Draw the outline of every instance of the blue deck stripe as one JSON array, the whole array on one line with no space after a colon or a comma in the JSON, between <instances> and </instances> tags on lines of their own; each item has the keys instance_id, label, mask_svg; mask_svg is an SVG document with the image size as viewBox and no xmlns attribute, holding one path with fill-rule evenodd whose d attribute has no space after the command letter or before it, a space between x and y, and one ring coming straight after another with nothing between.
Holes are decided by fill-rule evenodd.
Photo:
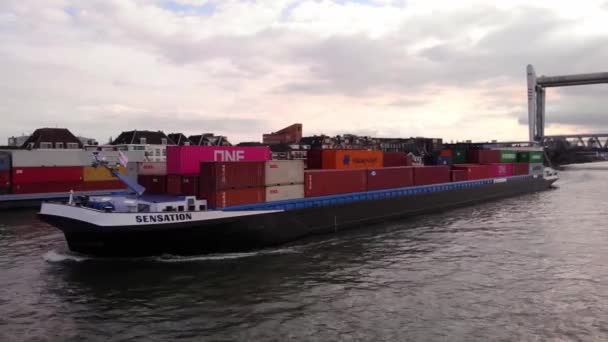
<instances>
[{"instance_id":1,"label":"blue deck stripe","mask_svg":"<svg viewBox=\"0 0 608 342\"><path fill-rule=\"evenodd\" d=\"M481 180L456 182L419 186L362 192L325 196L304 198L298 199L257 203L227 207L222 210L226 211L259 210L290 210L349 203L358 201L373 200L408 196L427 193L465 189L486 185L494 183L495 179L485 179ZM521 181L533 178L531 174L521 176L504 177L508 182L514 182Z\"/></svg>"}]
</instances>

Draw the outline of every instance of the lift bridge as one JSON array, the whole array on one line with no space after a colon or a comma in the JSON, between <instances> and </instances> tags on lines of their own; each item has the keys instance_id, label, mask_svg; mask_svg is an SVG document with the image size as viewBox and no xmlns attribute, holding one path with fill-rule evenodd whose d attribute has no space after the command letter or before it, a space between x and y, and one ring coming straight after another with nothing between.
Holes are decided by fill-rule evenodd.
<instances>
[{"instance_id":1,"label":"lift bridge","mask_svg":"<svg viewBox=\"0 0 608 342\"><path fill-rule=\"evenodd\" d=\"M570 153L575 152L579 154L605 154L608 150L608 133L604 134L545 135L545 108L546 88L600 84L608 83L608 72L554 76L543 76L537 77L534 69L532 65L527 65L528 104L529 138L531 142L539 143L555 153Z\"/></svg>"}]
</instances>

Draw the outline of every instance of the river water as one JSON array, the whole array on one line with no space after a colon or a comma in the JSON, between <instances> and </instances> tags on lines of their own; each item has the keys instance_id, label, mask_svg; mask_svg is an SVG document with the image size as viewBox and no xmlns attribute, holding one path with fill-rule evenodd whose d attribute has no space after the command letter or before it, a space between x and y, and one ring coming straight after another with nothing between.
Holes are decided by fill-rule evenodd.
<instances>
[{"instance_id":1,"label":"river water","mask_svg":"<svg viewBox=\"0 0 608 342\"><path fill-rule=\"evenodd\" d=\"M535 341L608 340L608 230L605 225L608 193L608 164L578 165L562 173L556 189L434 215L373 226L259 252L189 257L164 256L144 259L106 260L77 256L68 252L61 234L36 220L34 211L0 212L0 341L286 341Z\"/></svg>"}]
</instances>

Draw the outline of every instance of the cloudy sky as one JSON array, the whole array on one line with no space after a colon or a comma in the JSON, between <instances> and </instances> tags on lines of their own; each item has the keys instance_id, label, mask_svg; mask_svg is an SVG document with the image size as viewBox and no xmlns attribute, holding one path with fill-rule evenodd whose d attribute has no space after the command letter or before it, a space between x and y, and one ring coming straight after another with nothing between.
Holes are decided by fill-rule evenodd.
<instances>
[{"instance_id":1,"label":"cloudy sky","mask_svg":"<svg viewBox=\"0 0 608 342\"><path fill-rule=\"evenodd\" d=\"M126 129L151 129L190 134L209 132L227 135L231 141L261 140L261 134L297 122L303 123L305 134L336 134L348 132L388 137L430 136L447 139L500 140L527 139L526 64L534 64L538 75L548 75L608 71L608 1L509 0L501 2L466 0L233 0L1 0L0 5L0 144L9 136L29 132L38 127L68 127L75 133L104 141ZM608 131L608 85L550 89L548 95L548 133Z\"/></svg>"}]
</instances>

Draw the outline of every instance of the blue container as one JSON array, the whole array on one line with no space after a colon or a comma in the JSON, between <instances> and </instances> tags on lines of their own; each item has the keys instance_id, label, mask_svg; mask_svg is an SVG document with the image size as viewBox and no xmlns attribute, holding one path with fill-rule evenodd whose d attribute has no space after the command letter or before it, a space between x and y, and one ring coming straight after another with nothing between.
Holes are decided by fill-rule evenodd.
<instances>
[{"instance_id":1,"label":"blue container","mask_svg":"<svg viewBox=\"0 0 608 342\"><path fill-rule=\"evenodd\" d=\"M453 164L453 160L452 157L442 156L438 156L437 159L437 165L443 165L450 166Z\"/></svg>"},{"instance_id":2,"label":"blue container","mask_svg":"<svg viewBox=\"0 0 608 342\"><path fill-rule=\"evenodd\" d=\"M8 152L0 152L0 172L9 171L10 171L11 167L11 154Z\"/></svg>"}]
</instances>

